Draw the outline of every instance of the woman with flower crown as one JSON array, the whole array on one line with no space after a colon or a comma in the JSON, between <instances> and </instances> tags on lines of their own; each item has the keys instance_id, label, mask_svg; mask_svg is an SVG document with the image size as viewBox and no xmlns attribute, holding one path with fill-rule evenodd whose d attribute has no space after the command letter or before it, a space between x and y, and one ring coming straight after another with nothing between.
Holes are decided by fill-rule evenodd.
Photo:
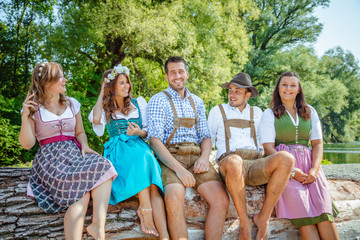
<instances>
[{"instance_id":1,"label":"woman with flower crown","mask_svg":"<svg viewBox=\"0 0 360 240\"><path fill-rule=\"evenodd\" d=\"M112 181L117 174L110 161L101 156L89 148L83 126L80 110L80 104L76 99L64 96L66 89L65 85L67 81L59 64L53 62L37 64L34 70L30 90L24 102L21 116L22 122L19 137L19 142L27 150L34 146L37 138L40 146L34 158L27 190L29 196L35 197L40 208L49 213L55 213L67 209L64 219L64 230L66 239L82 239L84 220L91 194L93 201L93 223L87 227L87 231L96 239L105 239L105 222Z\"/></svg>"},{"instance_id":2,"label":"woman with flower crown","mask_svg":"<svg viewBox=\"0 0 360 240\"><path fill-rule=\"evenodd\" d=\"M147 234L158 236L162 239L169 239L168 234L163 200L159 192L163 190L161 178L161 169L149 146L144 140L147 136L146 125L146 109L147 105L146 101L142 96L136 99L131 97L132 85L129 76L129 69L119 64L112 69L105 71L102 78L103 79L100 93L97 101L89 116L89 120L93 123L93 130L99 136L103 136L106 125L110 137L109 141L104 144L104 156L112 162L119 174L113 183L110 198L110 204L114 205L128 198L137 194L139 199L139 206L137 213L140 219L142 231Z\"/></svg>"}]
</instances>

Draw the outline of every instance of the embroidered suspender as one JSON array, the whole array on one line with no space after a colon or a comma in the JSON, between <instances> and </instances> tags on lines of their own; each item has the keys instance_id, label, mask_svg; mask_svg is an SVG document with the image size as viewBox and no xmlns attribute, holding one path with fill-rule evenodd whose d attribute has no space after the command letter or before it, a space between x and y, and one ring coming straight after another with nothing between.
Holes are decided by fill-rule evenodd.
<instances>
[{"instance_id":1,"label":"embroidered suspender","mask_svg":"<svg viewBox=\"0 0 360 240\"><path fill-rule=\"evenodd\" d=\"M189 99L195 114L195 118L179 118L173 101L170 95L165 91L163 91L169 99L174 115L174 128L172 132L167 140L165 144L165 146L168 146L170 143L176 132L179 127L192 128L195 124L196 126L196 130L199 131L199 127L198 124L199 120L194 102L190 94Z\"/></svg>"},{"instance_id":2,"label":"embroidered suspender","mask_svg":"<svg viewBox=\"0 0 360 240\"><path fill-rule=\"evenodd\" d=\"M253 108L254 107L250 106L250 122L249 120L239 119L227 119L223 106L219 103L219 108L223 118L224 123L225 135L226 148L226 152L230 152L229 141L231 137L230 127L243 128L251 128L251 136L254 140L256 147L258 147L256 136L256 133L254 119L254 113Z\"/></svg>"}]
</instances>

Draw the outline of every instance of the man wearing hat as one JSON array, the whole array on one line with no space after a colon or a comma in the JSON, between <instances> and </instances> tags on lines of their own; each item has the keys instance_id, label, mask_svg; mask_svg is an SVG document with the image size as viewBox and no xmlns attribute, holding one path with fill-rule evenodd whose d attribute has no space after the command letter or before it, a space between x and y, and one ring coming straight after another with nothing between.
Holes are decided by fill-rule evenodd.
<instances>
[{"instance_id":1,"label":"man wearing hat","mask_svg":"<svg viewBox=\"0 0 360 240\"><path fill-rule=\"evenodd\" d=\"M253 220L258 229L256 239L264 239L266 236L271 213L287 182L291 176L294 164L294 159L292 155L285 152L278 152L277 154L262 158L263 151L259 138L258 129L262 111L259 107L248 105L247 100L251 97L258 97L258 90L252 86L251 79L249 75L245 73L239 73L229 82L222 84L221 87L225 89L229 89L228 96L228 103L218 105L210 110L208 121L212 144L217 146L217 154L216 159L219 166L219 173L227 188L232 198L240 219L240 232L239 239L251 239L251 235L252 223L247 213L246 200L245 185L261 185L268 183L266 191L266 197L263 205L259 213L254 216Z\"/></svg>"}]
</instances>

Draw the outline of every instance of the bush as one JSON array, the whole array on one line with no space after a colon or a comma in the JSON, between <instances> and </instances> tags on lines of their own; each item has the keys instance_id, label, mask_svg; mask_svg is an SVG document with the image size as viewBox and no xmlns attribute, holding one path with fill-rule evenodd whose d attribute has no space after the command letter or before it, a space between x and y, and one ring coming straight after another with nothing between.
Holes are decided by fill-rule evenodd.
<instances>
[{"instance_id":1,"label":"bush","mask_svg":"<svg viewBox=\"0 0 360 240\"><path fill-rule=\"evenodd\" d=\"M33 158L37 150L38 146L37 144L30 150L24 150L18 141L18 137L21 125L21 119L20 114L21 104L23 96L19 94L18 98L6 98L0 95L0 165L1 167L30 162Z\"/></svg>"},{"instance_id":2,"label":"bush","mask_svg":"<svg viewBox=\"0 0 360 240\"><path fill-rule=\"evenodd\" d=\"M23 157L27 156L31 158L28 153L25 152L25 151L19 143L18 140L18 134L20 130L20 126L16 125L11 125L9 119L3 119L0 119L0 144L1 148L0 155L0 166L6 166L16 164L24 161Z\"/></svg>"}]
</instances>

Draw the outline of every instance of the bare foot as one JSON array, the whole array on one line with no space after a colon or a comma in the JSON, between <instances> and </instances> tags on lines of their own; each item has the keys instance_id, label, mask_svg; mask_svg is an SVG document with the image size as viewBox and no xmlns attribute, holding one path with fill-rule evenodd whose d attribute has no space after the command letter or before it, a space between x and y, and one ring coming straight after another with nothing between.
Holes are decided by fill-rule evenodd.
<instances>
[{"instance_id":1,"label":"bare foot","mask_svg":"<svg viewBox=\"0 0 360 240\"><path fill-rule=\"evenodd\" d=\"M262 219L260 215L258 214L256 214L253 218L253 220L258 229L258 231L255 239L258 240L266 240L267 238L267 232L269 225L269 219Z\"/></svg>"},{"instance_id":2,"label":"bare foot","mask_svg":"<svg viewBox=\"0 0 360 240\"><path fill-rule=\"evenodd\" d=\"M251 233L252 225L253 225L250 219L248 217L247 221L243 222L244 221L240 222L240 227L239 240L250 240L251 238Z\"/></svg>"},{"instance_id":3,"label":"bare foot","mask_svg":"<svg viewBox=\"0 0 360 240\"><path fill-rule=\"evenodd\" d=\"M142 208L139 206L137 213L140 219L141 227L142 231L147 234L151 234L157 236L159 236L159 234L156 229L154 225L152 214L152 209L146 209Z\"/></svg>"},{"instance_id":4,"label":"bare foot","mask_svg":"<svg viewBox=\"0 0 360 240\"><path fill-rule=\"evenodd\" d=\"M100 228L96 226L97 225L93 223L89 225L86 229L89 234L96 240L105 240L105 233L104 229L102 230L98 229Z\"/></svg>"}]
</instances>

